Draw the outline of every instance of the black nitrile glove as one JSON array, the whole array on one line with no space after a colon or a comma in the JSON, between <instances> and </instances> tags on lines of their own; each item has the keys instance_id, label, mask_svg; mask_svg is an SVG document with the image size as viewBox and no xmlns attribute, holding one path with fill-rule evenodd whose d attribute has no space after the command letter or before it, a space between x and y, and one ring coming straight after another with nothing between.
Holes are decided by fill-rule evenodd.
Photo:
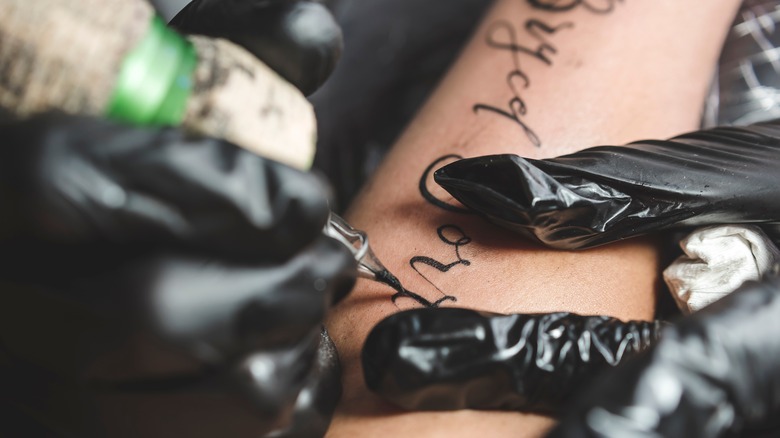
<instances>
[{"instance_id":1,"label":"black nitrile glove","mask_svg":"<svg viewBox=\"0 0 780 438\"><path fill-rule=\"evenodd\" d=\"M299 423L288 436L322 436L340 395L338 359L330 339L320 331L328 309L351 289L357 265L349 250L321 233L330 212L318 179L215 139L190 139L176 129L150 130L129 128L98 120L49 115L19 123L0 125L0 253L0 411L15 413L11 422L0 421L0 435L20 436L13 426L29 422L56 436L257 436L286 425L294 415Z\"/></svg>"},{"instance_id":2,"label":"black nitrile glove","mask_svg":"<svg viewBox=\"0 0 780 438\"><path fill-rule=\"evenodd\" d=\"M776 240L780 233L780 120L740 128L720 128L690 133L665 141L642 141L620 147L602 146L551 159L533 160L511 155L490 156L460 160L435 172L435 180L461 202L498 225L530 237L550 247L565 249L587 248L655 231L679 227L747 223L761 226Z\"/></svg>"},{"instance_id":3,"label":"black nitrile glove","mask_svg":"<svg viewBox=\"0 0 780 438\"><path fill-rule=\"evenodd\" d=\"M172 19L171 25L181 32L229 39L247 49L307 95L315 91L328 77L335 67L342 50L342 36L340 28L326 7L316 1L284 0L194 0Z\"/></svg>"},{"instance_id":4,"label":"black nitrile glove","mask_svg":"<svg viewBox=\"0 0 780 438\"><path fill-rule=\"evenodd\" d=\"M768 277L761 282L747 282L738 290L717 302L663 330L662 337L658 344L639 356L604 374L582 391L577 402L567 410L562 422L550 433L549 437L630 437L705 438L728 436L777 436L780 408L780 278Z\"/></svg>"},{"instance_id":5,"label":"black nitrile glove","mask_svg":"<svg viewBox=\"0 0 780 438\"><path fill-rule=\"evenodd\" d=\"M526 160L512 155L461 160L436 172L436 181L466 205L502 225L531 236L550 246L565 248L584 248L670 227L743 222L760 223L768 232L776 231L780 220L780 172L780 123L775 122L743 128L723 128L684 135L669 141L640 142L624 147L601 147L550 160ZM560 411L562 402L582 389L577 385L605 369L608 362L584 349L594 337L589 335L569 337L563 328L552 327L550 332L570 341L556 351L546 336L538 337L533 330L545 332L527 321L556 319L560 314L492 317L462 310L472 315L447 316L436 309L415 314L400 314L382 322L369 337L364 354L367 384L386 398L404 407L432 409L511 409ZM536 351L568 359L572 365L559 367L547 376L537 371L548 365L531 354ZM751 343L753 339L737 328L733 348L736 353L738 342ZM657 414L625 410L638 423ZM742 365L735 373L748 373L751 365ZM621 429L612 436L629 436L631 431ZM589 374L577 374L578 367L589 367ZM616 391L631 385L633 381L614 386ZM694 356L701 350L686 344ZM621 339L608 331L606 339ZM610 349L595 349L612 357ZM629 393L641 399L642 391ZM605 430L595 428L592 437ZM513 328L514 323L527 330ZM588 418L600 412L588 412Z\"/></svg>"},{"instance_id":6,"label":"black nitrile glove","mask_svg":"<svg viewBox=\"0 0 780 438\"><path fill-rule=\"evenodd\" d=\"M385 399L404 408L413 410L508 409L553 413L586 382L609 366L613 366L654 342L658 328L658 322L621 322L613 318L598 316L584 316L568 313L501 315L456 308L413 309L395 314L380 322L368 336L362 354L363 369L367 386Z\"/></svg>"}]
</instances>

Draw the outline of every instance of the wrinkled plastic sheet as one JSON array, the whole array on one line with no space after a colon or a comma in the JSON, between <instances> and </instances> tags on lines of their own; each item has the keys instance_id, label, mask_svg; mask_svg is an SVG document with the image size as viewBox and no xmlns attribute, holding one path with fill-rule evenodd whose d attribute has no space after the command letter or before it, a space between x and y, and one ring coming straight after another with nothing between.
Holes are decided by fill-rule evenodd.
<instances>
[{"instance_id":1,"label":"wrinkled plastic sheet","mask_svg":"<svg viewBox=\"0 0 780 438\"><path fill-rule=\"evenodd\" d=\"M586 382L603 370L644 349L656 340L659 323L639 321L624 322L605 316L584 316L568 313L501 315L456 308L416 309L392 315L378 324L368 336L361 356L367 386L388 401L410 410L492 409L554 412Z\"/></svg>"},{"instance_id":2,"label":"wrinkled plastic sheet","mask_svg":"<svg viewBox=\"0 0 780 438\"><path fill-rule=\"evenodd\" d=\"M758 282L747 282L737 291L708 307L662 330L661 339L656 345L614 370L597 378L583 390L550 437L579 437L667 437L710 438L728 436L762 437L779 436L777 428L780 409L780 336L780 281L775 275Z\"/></svg>"},{"instance_id":3,"label":"wrinkled plastic sheet","mask_svg":"<svg viewBox=\"0 0 780 438\"><path fill-rule=\"evenodd\" d=\"M458 200L498 225L527 236L548 246L563 249L583 249L660 230L708 225L749 223L760 226L777 242L780 229L780 120L740 128L719 128L690 133L665 141L652 140L636 142L625 146L600 146L552 159L534 160L512 155L497 155L460 160L435 172L435 180Z\"/></svg>"}]
</instances>

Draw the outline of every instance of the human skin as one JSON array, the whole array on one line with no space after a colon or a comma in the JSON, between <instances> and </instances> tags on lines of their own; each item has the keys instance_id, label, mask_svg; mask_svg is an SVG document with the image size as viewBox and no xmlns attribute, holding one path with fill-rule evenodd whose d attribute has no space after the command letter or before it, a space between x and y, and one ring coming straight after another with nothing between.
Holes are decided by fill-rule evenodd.
<instances>
[{"instance_id":1,"label":"human skin","mask_svg":"<svg viewBox=\"0 0 780 438\"><path fill-rule=\"evenodd\" d=\"M589 315L611 315L623 320L652 319L659 271L658 249L651 238L639 238L585 251L571 252L546 249L504 231L475 216L447 211L424 200L417 185L426 168L438 158L451 153L467 157L508 152L531 158L549 158L599 144L621 144L645 138L665 138L698 128L701 110L723 39L740 0L589 0L498 0L442 83L394 147L347 214L351 224L368 232L374 252L408 289L432 301L449 294L458 300L441 302L441 306L455 306L505 313L569 311ZM329 432L328 437L373 436L539 436L554 423L551 418L525 413L464 411L452 412L403 412L385 403L365 388L359 356L367 334L376 323L395 312L421 306L405 296L392 303L392 288L360 279L351 295L334 311L326 324L337 346L343 366L344 395ZM422 255L453 266L445 272L425 264L410 265L410 260ZM456 225L443 231L451 243L467 236L471 239L457 248L443 241L436 233L442 225ZM436 197L456 206L456 202L428 179L428 186ZM552 11L539 8L546 5L571 9ZM514 104L516 116L511 116L509 100L518 97ZM515 51L506 49L513 32ZM521 54L518 44L530 49Z\"/></svg>"}]
</instances>

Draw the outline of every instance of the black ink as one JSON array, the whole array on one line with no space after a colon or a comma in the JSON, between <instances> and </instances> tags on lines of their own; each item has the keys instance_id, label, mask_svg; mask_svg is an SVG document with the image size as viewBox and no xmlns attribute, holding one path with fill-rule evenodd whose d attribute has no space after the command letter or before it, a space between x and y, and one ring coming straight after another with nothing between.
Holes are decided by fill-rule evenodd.
<instances>
[{"instance_id":1,"label":"black ink","mask_svg":"<svg viewBox=\"0 0 780 438\"><path fill-rule=\"evenodd\" d=\"M526 31L540 42L542 44L537 51L538 56L544 56L544 52L548 51L553 54L557 54L557 48L550 43L539 31L551 36L562 29L570 29L574 27L573 22L566 22L554 27L547 24L537 19L529 19L525 24ZM548 65L552 65L552 61L545 57Z\"/></svg>"},{"instance_id":2,"label":"black ink","mask_svg":"<svg viewBox=\"0 0 780 438\"><path fill-rule=\"evenodd\" d=\"M465 207L461 207L449 204L437 198L428 190L427 185L428 177L438 164L449 159L462 159L462 156L454 154L450 154L438 158L425 169L419 182L419 191L424 199L431 204L444 210L457 213L469 214L473 214L473 212Z\"/></svg>"},{"instance_id":3,"label":"black ink","mask_svg":"<svg viewBox=\"0 0 780 438\"><path fill-rule=\"evenodd\" d=\"M460 247L471 242L471 238L467 236L461 228L455 225L448 224L440 226L436 231L441 241L447 244L455 247L456 260L450 263L446 264L432 258L424 256L416 256L409 260L410 265L415 271L445 297L441 301L449 298L453 301L458 300L454 297L446 294L418 269L417 264L420 263L430 266L441 272L447 272L454 267L459 265L470 266L471 262L463 258L460 254ZM454 230L461 236L455 240L449 240L445 234L445 230Z\"/></svg>"},{"instance_id":4,"label":"black ink","mask_svg":"<svg viewBox=\"0 0 780 438\"><path fill-rule=\"evenodd\" d=\"M528 3L534 8L552 12L562 12L569 11L578 7L582 7L593 13L600 14L606 14L610 13L614 10L616 3L622 3L624 0L597 0L597 4L602 6L594 6L593 0L528 0Z\"/></svg>"},{"instance_id":5,"label":"black ink","mask_svg":"<svg viewBox=\"0 0 780 438\"><path fill-rule=\"evenodd\" d=\"M409 298L414 300L426 307L431 308L435 308L440 306L440 304L446 301L457 301L456 297L447 295L434 302L431 302L419 295L404 288L403 288L391 297L393 304L400 298Z\"/></svg>"},{"instance_id":6,"label":"black ink","mask_svg":"<svg viewBox=\"0 0 780 438\"><path fill-rule=\"evenodd\" d=\"M451 296L446 296L434 302L431 302L418 294L404 288L398 279L393 274L386 270L376 274L376 280L389 286L398 292L391 297L394 304L398 298L408 298L412 299L425 307L431 308L438 307L443 302L449 300L456 301L456 298Z\"/></svg>"},{"instance_id":7,"label":"black ink","mask_svg":"<svg viewBox=\"0 0 780 438\"><path fill-rule=\"evenodd\" d=\"M432 258L424 256L416 256L410 259L410 266L421 276L438 290L443 293L443 292L421 272L416 265L420 263L430 266L441 272L447 272L454 267L460 265L468 266L472 263L469 260L463 259L460 253L460 247L471 242L471 238L467 236L462 229L455 225L448 224L442 226L437 229L437 233L442 242L455 247L455 253L457 260L447 264L441 262ZM456 240L449 240L445 234L445 230L454 230L462 236Z\"/></svg>"},{"instance_id":8,"label":"black ink","mask_svg":"<svg viewBox=\"0 0 780 438\"><path fill-rule=\"evenodd\" d=\"M458 260L449 264L445 265L438 261L429 257L423 256L416 256L410 259L410 264L413 268L419 274L425 276L421 274L415 264L419 262L433 267L441 272L447 272L453 267L460 264L466 265L470 265L470 262L467 260Z\"/></svg>"},{"instance_id":9,"label":"black ink","mask_svg":"<svg viewBox=\"0 0 780 438\"><path fill-rule=\"evenodd\" d=\"M460 254L460 247L471 242L471 238L467 236L462 229L455 225L448 224L442 226L437 229L437 233L442 242L454 246L457 260L446 265L436 260L429 257L419 256L414 257L410 260L410 264L414 270L418 272L421 276L426 277L416 268L416 263L422 263L433 267L441 272L448 272L453 266L462 265L468 266L472 263L469 260L463 259ZM461 237L454 241L448 239L443 232L449 229L454 230L459 233Z\"/></svg>"},{"instance_id":10,"label":"black ink","mask_svg":"<svg viewBox=\"0 0 780 438\"><path fill-rule=\"evenodd\" d=\"M456 260L446 264L427 256L416 256L411 258L409 262L413 270L444 296L432 303L419 295L409 291L400 286L400 282L389 274L392 278L386 281L380 280L394 288L399 292L392 297L393 302L402 297L410 298L428 307L438 307L443 301L457 301L456 297L446 294L437 286L424 274L420 270L417 265L421 263L444 273L459 265L470 266L471 262L460 255L460 247L469 244L472 240L460 227L451 224L447 224L437 228L437 233L441 241L448 245L454 246L455 252ZM453 231L457 233L457 237L453 240L447 236L447 233Z\"/></svg>"},{"instance_id":11,"label":"black ink","mask_svg":"<svg viewBox=\"0 0 780 438\"><path fill-rule=\"evenodd\" d=\"M537 19L529 19L525 24L525 30L541 44L534 50L519 44L515 28L510 22L504 20L500 20L492 24L487 32L486 42L488 46L497 49L508 50L513 53L514 62L517 72L520 68L519 55L523 53L548 65L552 65L552 61L547 54L557 54L557 48L547 41L544 35L540 34L539 31L551 35L563 28L569 28L573 27L573 23L567 22L555 27L549 25ZM503 41L499 41L497 37L502 31L506 32L507 39Z\"/></svg>"},{"instance_id":12,"label":"black ink","mask_svg":"<svg viewBox=\"0 0 780 438\"><path fill-rule=\"evenodd\" d=\"M502 109L489 104L477 103L472 108L475 113L485 111L505 117L513 121L521 127L529 141L536 147L541 147L541 140L532 128L526 124L523 118L527 113L527 107L523 99L521 90L529 89L531 82L529 76L523 71L521 63L521 56L528 56L549 66L553 64L551 56L557 53L557 48L549 42L546 36L552 35L563 29L567 29L575 26L570 22L565 22L557 26L552 26L537 19L529 19L525 24L525 30L540 44L534 49L519 44L516 28L510 22L503 20L496 21L487 29L486 44L493 49L508 51L511 55L514 69L508 73L506 79L507 85L512 92L513 96L508 103L508 109Z\"/></svg>"},{"instance_id":13,"label":"black ink","mask_svg":"<svg viewBox=\"0 0 780 438\"><path fill-rule=\"evenodd\" d=\"M409 298L426 307L431 308L438 307L445 301L457 301L457 297L445 293L420 271L417 265L421 263L442 272L447 272L457 265L470 266L471 262L461 256L460 248L470 243L472 239L458 226L450 224L440 226L437 230L437 235L442 242L454 247L456 260L446 264L427 256L413 256L409 262L413 270L444 296L432 302L422 296L403 287L399 280L393 274L386 270L376 274L376 280L391 287L398 292L391 297L393 303L402 298ZM450 154L438 158L425 169L419 183L419 189L423 198L434 206L453 212L473 214L473 212L465 208L452 205L438 199L426 187L427 178L440 162L450 159L463 159L462 155ZM453 236L452 232L457 233Z\"/></svg>"},{"instance_id":14,"label":"black ink","mask_svg":"<svg viewBox=\"0 0 780 438\"><path fill-rule=\"evenodd\" d=\"M509 101L509 112L486 104L477 104L473 106L474 113L478 113L481 110L489 111L505 117L517 123L523 130L529 140L535 147L541 147L541 141L536 133L526 124L521 120L521 116L525 115L527 111L524 101L519 97L515 97Z\"/></svg>"}]
</instances>

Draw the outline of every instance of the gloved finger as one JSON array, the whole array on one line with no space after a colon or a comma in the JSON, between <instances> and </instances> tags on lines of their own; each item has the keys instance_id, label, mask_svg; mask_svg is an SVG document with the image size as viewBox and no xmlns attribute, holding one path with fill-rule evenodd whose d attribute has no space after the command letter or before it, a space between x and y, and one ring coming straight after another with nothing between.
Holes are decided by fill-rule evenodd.
<instances>
[{"instance_id":1,"label":"gloved finger","mask_svg":"<svg viewBox=\"0 0 780 438\"><path fill-rule=\"evenodd\" d=\"M335 345L325 329L323 328L316 360L304 387L298 395L290 423L286 426L273 431L266 435L267 438L314 438L324 436L330 424L334 411L342 393L341 380L341 369Z\"/></svg>"},{"instance_id":2,"label":"gloved finger","mask_svg":"<svg viewBox=\"0 0 780 438\"><path fill-rule=\"evenodd\" d=\"M331 305L352 287L356 271L356 262L350 251L333 239L323 236L283 265L264 265L253 263L239 263L209 262L199 258L160 259L144 265L137 276L128 271L129 284L119 300L133 300L127 305L140 305L143 309L140 314L150 318L146 323L160 336L174 343L187 346L194 352L203 351L206 345L219 356L230 357L237 353L288 345L297 342L314 328L319 327ZM146 298L132 291L151 291Z\"/></svg>"},{"instance_id":3,"label":"gloved finger","mask_svg":"<svg viewBox=\"0 0 780 438\"><path fill-rule=\"evenodd\" d=\"M0 203L3 213L1 236L32 234L47 240L80 243L99 241L185 245L229 255L250 256L258 260L286 260L320 235L329 213L326 196L320 180L314 176L262 158L224 141L192 138L175 129L152 130L126 127L101 120L49 114L23 122L0 126L5 145L0 152Z\"/></svg>"},{"instance_id":4,"label":"gloved finger","mask_svg":"<svg viewBox=\"0 0 780 438\"><path fill-rule=\"evenodd\" d=\"M659 322L625 322L602 316L583 316L567 313L501 315L456 308L418 309L395 314L380 322L368 335L362 354L366 385L385 399L406 409L419 410L491 409L557 412L563 401L576 392L580 385L602 370L645 348L655 340Z\"/></svg>"},{"instance_id":5,"label":"gloved finger","mask_svg":"<svg viewBox=\"0 0 780 438\"><path fill-rule=\"evenodd\" d=\"M527 236L548 246L565 249L587 248L663 229L718 224L753 223L776 235L780 230L780 137L780 120L741 128L720 128L690 133L665 141L641 141L621 147L602 146L551 159L533 160L511 155L500 155L460 160L435 172L435 180L462 203L503 227Z\"/></svg>"},{"instance_id":6,"label":"gloved finger","mask_svg":"<svg viewBox=\"0 0 780 438\"><path fill-rule=\"evenodd\" d=\"M41 368L55 370L72 378L108 383L157 378L175 374L198 374L206 367L216 367L258 350L287 348L298 343L319 327L332 302L351 287L356 272L355 259L342 244L324 236L283 265L210 259L181 253L141 254L136 261L105 269L98 275L86 278L55 279L56 285L47 285L45 279L34 282L4 280L0 297L0 342L13 354ZM123 357L135 359L131 361L116 360Z\"/></svg>"},{"instance_id":7,"label":"gloved finger","mask_svg":"<svg viewBox=\"0 0 780 438\"><path fill-rule=\"evenodd\" d=\"M297 401L306 385L311 383L309 379L312 371L317 365L321 340L320 330L317 328L292 348L259 351L249 354L239 362L227 376L225 383L234 390L250 400L257 415L267 419L270 427L258 432L264 433L289 426L295 418Z\"/></svg>"},{"instance_id":8,"label":"gloved finger","mask_svg":"<svg viewBox=\"0 0 780 438\"><path fill-rule=\"evenodd\" d=\"M313 1L271 0L194 0L173 18L171 25L183 32L226 38L246 48L305 94L311 94L328 78L340 56L343 42L340 28L326 7Z\"/></svg>"},{"instance_id":9,"label":"gloved finger","mask_svg":"<svg viewBox=\"0 0 780 438\"><path fill-rule=\"evenodd\" d=\"M566 413L561 423L550 433L550 437L684 437L688 438L732 436L777 426L777 413L780 408L780 339L777 335L780 328L780 279L772 275L761 282L748 282L732 294L665 329L659 343L643 354L604 374L581 392L581 396Z\"/></svg>"}]
</instances>

